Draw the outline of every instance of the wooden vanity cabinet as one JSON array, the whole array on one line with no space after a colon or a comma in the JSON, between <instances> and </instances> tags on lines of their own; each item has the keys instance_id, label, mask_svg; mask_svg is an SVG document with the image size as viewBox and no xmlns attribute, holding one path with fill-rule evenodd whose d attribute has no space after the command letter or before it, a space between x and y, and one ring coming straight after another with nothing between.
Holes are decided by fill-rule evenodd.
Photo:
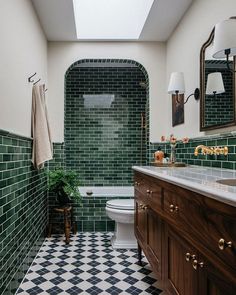
<instances>
[{"instance_id":1,"label":"wooden vanity cabinet","mask_svg":"<svg viewBox=\"0 0 236 295\"><path fill-rule=\"evenodd\" d=\"M163 254L165 261L166 266L165 277L164 276L165 282L164 287L167 294L196 295L198 295L198 280L195 271L192 266L191 262L193 255L196 255L197 253L196 249L179 236L173 229L167 225L165 227L165 245L164 249ZM189 257L189 261L186 260L187 254Z\"/></svg>"},{"instance_id":2,"label":"wooden vanity cabinet","mask_svg":"<svg viewBox=\"0 0 236 295\"><path fill-rule=\"evenodd\" d=\"M236 295L236 208L180 187L141 173L135 171L135 200L136 204L135 233L139 244L144 252L154 271L157 275L159 286L163 288L165 294L174 295Z\"/></svg>"},{"instance_id":3,"label":"wooden vanity cabinet","mask_svg":"<svg viewBox=\"0 0 236 295\"><path fill-rule=\"evenodd\" d=\"M211 263L209 259L200 252L191 244L181 237L179 236L177 232L167 225L165 232L166 236L164 252L166 266L165 281L164 287L167 294L175 295L231 295L235 294L235 284L224 276L224 270L217 267L217 265Z\"/></svg>"},{"instance_id":4,"label":"wooden vanity cabinet","mask_svg":"<svg viewBox=\"0 0 236 295\"><path fill-rule=\"evenodd\" d=\"M161 259L162 239L163 236L162 231L163 229L162 224L162 220L156 213L152 208L152 203L155 204L156 210L160 211L162 206L162 195L160 187L156 186L145 177L141 179L137 176L135 179L135 208L136 212L135 217L135 233L139 244L144 251L148 259L160 282L162 281L162 263Z\"/></svg>"}]
</instances>

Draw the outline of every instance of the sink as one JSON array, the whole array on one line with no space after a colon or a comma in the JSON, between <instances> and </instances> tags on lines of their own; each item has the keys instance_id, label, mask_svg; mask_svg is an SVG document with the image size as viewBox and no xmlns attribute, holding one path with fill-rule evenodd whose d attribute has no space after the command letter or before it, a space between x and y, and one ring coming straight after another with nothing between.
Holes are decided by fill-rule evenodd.
<instances>
[{"instance_id":1,"label":"sink","mask_svg":"<svg viewBox=\"0 0 236 295\"><path fill-rule=\"evenodd\" d=\"M232 186L236 186L236 179L219 179L221 180L216 180L216 182L224 185Z\"/></svg>"}]
</instances>

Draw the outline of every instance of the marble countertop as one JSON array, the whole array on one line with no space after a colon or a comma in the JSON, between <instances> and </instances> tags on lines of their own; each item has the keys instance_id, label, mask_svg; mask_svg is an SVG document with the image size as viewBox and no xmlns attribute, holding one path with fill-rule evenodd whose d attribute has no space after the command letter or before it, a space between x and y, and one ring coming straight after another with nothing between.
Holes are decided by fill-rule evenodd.
<instances>
[{"instance_id":1,"label":"marble countertop","mask_svg":"<svg viewBox=\"0 0 236 295\"><path fill-rule=\"evenodd\" d=\"M225 203L230 205L236 207L236 186L230 186L221 184L216 182L216 180L223 179L232 179L236 178L236 170L231 170L216 168L204 167L198 166L176 167L165 167L143 166L133 166L134 170L157 178L190 190Z\"/></svg>"}]
</instances>

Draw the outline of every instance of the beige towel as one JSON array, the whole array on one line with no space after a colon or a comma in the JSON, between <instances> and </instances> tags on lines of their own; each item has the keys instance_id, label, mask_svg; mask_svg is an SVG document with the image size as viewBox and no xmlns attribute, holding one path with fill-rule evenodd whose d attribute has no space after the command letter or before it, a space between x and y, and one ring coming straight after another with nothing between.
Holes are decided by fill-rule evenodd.
<instances>
[{"instance_id":1,"label":"beige towel","mask_svg":"<svg viewBox=\"0 0 236 295\"><path fill-rule=\"evenodd\" d=\"M34 85L32 91L32 106L31 123L33 142L32 158L32 162L35 168L39 169L44 167L44 162L53 159L53 149L52 145L50 128L49 126L48 115L45 98L45 85Z\"/></svg>"}]
</instances>

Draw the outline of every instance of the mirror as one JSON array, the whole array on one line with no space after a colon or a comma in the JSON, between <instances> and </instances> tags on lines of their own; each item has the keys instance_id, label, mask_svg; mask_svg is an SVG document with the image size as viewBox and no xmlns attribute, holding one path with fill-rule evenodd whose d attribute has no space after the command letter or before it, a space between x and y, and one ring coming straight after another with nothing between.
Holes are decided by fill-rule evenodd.
<instances>
[{"instance_id":1,"label":"mirror","mask_svg":"<svg viewBox=\"0 0 236 295\"><path fill-rule=\"evenodd\" d=\"M236 95L235 94L235 74L227 69L226 63L226 59L216 59L212 58L212 53L214 34L214 29L213 29L207 41L203 45L201 49L200 56L200 131L210 130L236 125L235 104ZM223 89L217 94L209 93L209 87L206 92L208 78L208 74L217 72L222 78L221 81L223 80ZM235 70L235 57L230 59L230 67Z\"/></svg>"}]
</instances>

